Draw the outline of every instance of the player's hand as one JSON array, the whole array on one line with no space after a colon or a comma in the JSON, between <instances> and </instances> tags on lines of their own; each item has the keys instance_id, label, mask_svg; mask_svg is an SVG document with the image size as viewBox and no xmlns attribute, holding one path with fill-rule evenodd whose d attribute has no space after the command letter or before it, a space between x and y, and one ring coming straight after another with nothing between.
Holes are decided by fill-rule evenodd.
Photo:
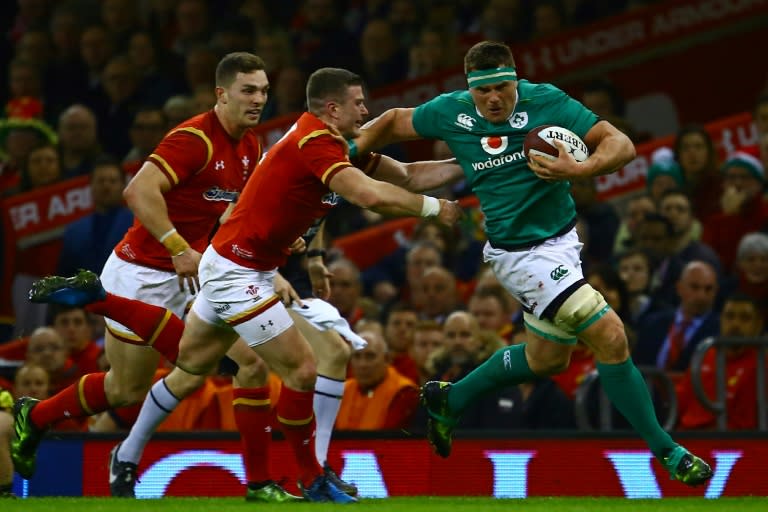
<instances>
[{"instance_id":1,"label":"player's hand","mask_svg":"<svg viewBox=\"0 0 768 512\"><path fill-rule=\"evenodd\" d=\"M312 288L313 294L316 297L327 301L330 297L330 279L334 276L327 268L323 262L321 257L316 257L308 259L307 269Z\"/></svg>"},{"instance_id":2,"label":"player's hand","mask_svg":"<svg viewBox=\"0 0 768 512\"><path fill-rule=\"evenodd\" d=\"M305 239L302 237L298 237L289 248L290 254L300 254L306 251L307 245Z\"/></svg>"},{"instance_id":3,"label":"player's hand","mask_svg":"<svg viewBox=\"0 0 768 512\"><path fill-rule=\"evenodd\" d=\"M539 178L548 181L567 180L585 176L586 172L585 167L574 159L562 142L555 140L554 143L558 149L558 159L552 160L538 155L528 154L528 166Z\"/></svg>"},{"instance_id":4,"label":"player's hand","mask_svg":"<svg viewBox=\"0 0 768 512\"><path fill-rule=\"evenodd\" d=\"M298 294L289 282L280 274L276 273L273 283L274 290L284 305L288 306L295 302L300 306L304 306Z\"/></svg>"},{"instance_id":5,"label":"player's hand","mask_svg":"<svg viewBox=\"0 0 768 512\"><path fill-rule=\"evenodd\" d=\"M183 293L185 289L185 284L189 287L189 291L193 294L200 290L200 286L198 276L198 267L202 255L198 252L190 247L180 254L171 258L177 275L180 289Z\"/></svg>"},{"instance_id":6,"label":"player's hand","mask_svg":"<svg viewBox=\"0 0 768 512\"><path fill-rule=\"evenodd\" d=\"M439 199L440 203L440 210L437 216L438 221L448 226L451 226L464 216L464 211L457 201L451 201L444 199Z\"/></svg>"}]
</instances>

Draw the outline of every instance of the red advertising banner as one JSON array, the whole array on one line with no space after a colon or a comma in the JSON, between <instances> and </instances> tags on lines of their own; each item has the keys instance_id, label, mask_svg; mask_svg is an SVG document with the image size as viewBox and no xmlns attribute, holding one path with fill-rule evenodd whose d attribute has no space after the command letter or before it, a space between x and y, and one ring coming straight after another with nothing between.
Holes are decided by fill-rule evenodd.
<instances>
[{"instance_id":1,"label":"red advertising banner","mask_svg":"<svg viewBox=\"0 0 768 512\"><path fill-rule=\"evenodd\" d=\"M713 464L714 476L706 485L694 489L672 480L641 441L633 439L508 439L458 440L449 459L438 458L423 440L342 440L333 442L330 463L338 469L342 478L357 485L362 497L373 498L422 495L451 496L471 495L504 498L524 498L530 496L622 496L632 498L657 498L675 496L704 496L709 498L768 494L761 467L768 456L768 441L756 439L714 439L687 441L686 446ZM166 496L242 496L245 478L238 442L233 440L152 441L144 452L136 489L137 497L152 498ZM85 441L83 458L83 494L87 496L108 496L108 475L104 463L114 442ZM295 482L296 466L287 442L273 442L270 471L273 479Z\"/></svg>"},{"instance_id":2,"label":"red advertising banner","mask_svg":"<svg viewBox=\"0 0 768 512\"><path fill-rule=\"evenodd\" d=\"M23 248L35 245L41 241L58 236L67 224L91 212L93 208L88 176L82 176L22 194L10 197L2 201L2 207L4 214L9 216L10 221L9 225L18 247Z\"/></svg>"}]
</instances>

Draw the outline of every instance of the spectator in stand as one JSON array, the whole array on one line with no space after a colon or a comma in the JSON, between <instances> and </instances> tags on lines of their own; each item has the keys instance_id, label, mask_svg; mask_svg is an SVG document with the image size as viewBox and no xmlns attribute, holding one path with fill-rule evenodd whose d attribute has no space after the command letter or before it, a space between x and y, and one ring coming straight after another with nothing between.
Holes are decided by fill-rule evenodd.
<instances>
[{"instance_id":1,"label":"spectator in stand","mask_svg":"<svg viewBox=\"0 0 768 512\"><path fill-rule=\"evenodd\" d=\"M26 364L35 365L44 368L50 377L48 395L52 395L72 384L82 375L73 360L69 358L69 351L66 343L60 334L54 329L50 327L38 327L30 335L25 358Z\"/></svg>"},{"instance_id":2,"label":"spectator in stand","mask_svg":"<svg viewBox=\"0 0 768 512\"><path fill-rule=\"evenodd\" d=\"M418 370L418 380L415 382L420 386L424 385L429 379L432 376L428 366L429 359L435 351L443 347L444 341L442 326L436 322L427 320L418 322L414 328L413 337L413 343L409 353Z\"/></svg>"},{"instance_id":3,"label":"spectator in stand","mask_svg":"<svg viewBox=\"0 0 768 512\"><path fill-rule=\"evenodd\" d=\"M631 249L617 256L617 267L619 275L624 283L627 290L627 317L624 321L637 332L647 321L647 316L658 311L661 306L659 301L654 301L649 292L652 267L651 258L646 252L640 249Z\"/></svg>"},{"instance_id":4,"label":"spectator in stand","mask_svg":"<svg viewBox=\"0 0 768 512\"><path fill-rule=\"evenodd\" d=\"M177 95L169 98L165 102L162 109L167 121L166 131L169 131L187 119L195 115L196 110L194 101L191 97L183 95Z\"/></svg>"},{"instance_id":5,"label":"spectator in stand","mask_svg":"<svg viewBox=\"0 0 768 512\"><path fill-rule=\"evenodd\" d=\"M673 224L665 217L659 214L648 214L637 227L637 238L635 247L646 252L653 260L653 270L649 289L652 299L673 305L677 304L675 294L676 283L682 271L684 265L682 261L676 254L674 248L675 241Z\"/></svg>"},{"instance_id":6,"label":"spectator in stand","mask_svg":"<svg viewBox=\"0 0 768 512\"><path fill-rule=\"evenodd\" d=\"M336 430L388 430L405 428L409 424L418 404L419 398L419 389L414 381L402 375L390 364L387 346L383 338L377 333L369 330L359 333L368 343L367 347L353 353L350 362L353 377L345 382L344 392L336 422Z\"/></svg>"},{"instance_id":7,"label":"spectator in stand","mask_svg":"<svg viewBox=\"0 0 768 512\"><path fill-rule=\"evenodd\" d=\"M69 357L76 366L78 376L101 371L100 360L102 349L93 340L89 315L82 307L52 306L51 319L51 325L65 343Z\"/></svg>"},{"instance_id":8,"label":"spectator in stand","mask_svg":"<svg viewBox=\"0 0 768 512\"><path fill-rule=\"evenodd\" d=\"M209 38L210 23L213 18L209 10L209 6L207 0L178 0L175 9L175 36L170 46L171 50L176 54L183 57L193 47L202 44L206 44Z\"/></svg>"},{"instance_id":9,"label":"spectator in stand","mask_svg":"<svg viewBox=\"0 0 768 512\"><path fill-rule=\"evenodd\" d=\"M20 191L24 192L44 187L59 181L62 177L62 171L58 151L55 145L45 143L31 150L22 169L20 185Z\"/></svg>"},{"instance_id":10,"label":"spectator in stand","mask_svg":"<svg viewBox=\"0 0 768 512\"><path fill-rule=\"evenodd\" d=\"M180 75L179 61L172 61L164 56L152 33L145 30L136 30L129 37L127 54L129 58L139 72L139 83L138 88L140 97L143 102L158 108L162 106L163 102L181 88L181 84L171 78Z\"/></svg>"},{"instance_id":11,"label":"spectator in stand","mask_svg":"<svg viewBox=\"0 0 768 512\"><path fill-rule=\"evenodd\" d=\"M331 294L328 301L339 310L339 313L348 321L350 325L353 325L364 316L364 310L360 304L362 286L359 269L352 261L344 258L340 258L327 265L328 270L332 276L330 280Z\"/></svg>"},{"instance_id":12,"label":"spectator in stand","mask_svg":"<svg viewBox=\"0 0 768 512\"><path fill-rule=\"evenodd\" d=\"M394 368L402 375L416 382L419 382L419 367L411 353L414 342L415 329L418 322L417 312L407 305L400 303L395 303L387 311L383 332L384 337L388 345L389 361Z\"/></svg>"},{"instance_id":13,"label":"spectator in stand","mask_svg":"<svg viewBox=\"0 0 768 512\"><path fill-rule=\"evenodd\" d=\"M68 276L73 275L81 268L100 274L103 266L113 249L133 223L133 214L124 204L122 193L126 183L125 174L119 164L108 156L95 161L90 181L91 195L94 212L68 224L62 239L62 247L58 262L57 275Z\"/></svg>"},{"instance_id":14,"label":"spectator in stand","mask_svg":"<svg viewBox=\"0 0 768 512\"><path fill-rule=\"evenodd\" d=\"M304 0L293 22L295 31L293 38L299 66L306 72L311 72L319 66L337 67L355 70L360 69L360 57L357 50L359 43L339 22L341 15L341 4L336 0Z\"/></svg>"},{"instance_id":15,"label":"spectator in stand","mask_svg":"<svg viewBox=\"0 0 768 512\"><path fill-rule=\"evenodd\" d=\"M633 127L626 119L626 114L624 98L614 83L606 78L598 78L587 83L584 87L581 98L581 102L588 108L602 119L606 119L623 132L635 142L639 141L638 135Z\"/></svg>"},{"instance_id":16,"label":"spectator in stand","mask_svg":"<svg viewBox=\"0 0 768 512\"><path fill-rule=\"evenodd\" d=\"M441 30L438 28L427 26L420 31L417 40L410 46L409 57L408 78L415 78L431 74L451 67L456 61L458 44L455 34Z\"/></svg>"},{"instance_id":17,"label":"spectator in stand","mask_svg":"<svg viewBox=\"0 0 768 512\"><path fill-rule=\"evenodd\" d=\"M756 429L758 424L757 415L757 371L756 366L759 355L755 347L733 345L725 348L726 354L725 374L726 394L727 428L731 430ZM719 336L732 337L755 338L764 333L765 318L754 300L745 295L739 293L727 297L720 318ZM717 416L699 402L693 390L691 369L688 369L678 391L680 414L678 428L685 430L717 430ZM703 359L701 369L701 381L705 392L711 401L717 400L716 348L712 347L708 350Z\"/></svg>"},{"instance_id":18,"label":"spectator in stand","mask_svg":"<svg viewBox=\"0 0 768 512\"><path fill-rule=\"evenodd\" d=\"M625 213L621 218L621 222L617 231L614 243L613 252L614 256L623 252L635 246L637 236L636 231L638 226L648 214L655 214L657 211L657 206L651 196L645 193L631 197L628 201Z\"/></svg>"},{"instance_id":19,"label":"spectator in stand","mask_svg":"<svg viewBox=\"0 0 768 512\"><path fill-rule=\"evenodd\" d=\"M58 118L59 149L64 176L69 177L85 175L92 173L94 159L102 153L98 140L98 133L96 116L90 108L81 104L74 104L65 109Z\"/></svg>"},{"instance_id":20,"label":"spectator in stand","mask_svg":"<svg viewBox=\"0 0 768 512\"><path fill-rule=\"evenodd\" d=\"M47 70L43 84L47 113L53 116L57 116L69 105L82 99L83 93L87 87L87 74L83 63L80 59L80 51L79 46L82 33L82 18L75 3L69 2L57 2L52 12L49 25L53 47L52 58Z\"/></svg>"},{"instance_id":21,"label":"spectator in stand","mask_svg":"<svg viewBox=\"0 0 768 512\"><path fill-rule=\"evenodd\" d=\"M282 69L277 79L274 93L271 93L262 118L263 121L294 113L302 112L305 108L306 96L305 92L306 74L299 68L295 66L287 66Z\"/></svg>"},{"instance_id":22,"label":"spectator in stand","mask_svg":"<svg viewBox=\"0 0 768 512\"><path fill-rule=\"evenodd\" d=\"M108 30L119 51L124 51L127 47L131 34L140 27L140 23L137 7L138 3L132 0L102 0L101 5L100 20Z\"/></svg>"},{"instance_id":23,"label":"spectator in stand","mask_svg":"<svg viewBox=\"0 0 768 512\"><path fill-rule=\"evenodd\" d=\"M443 325L444 347L432 354L429 364L432 369L432 380L455 382L470 372L505 344L495 333L480 330L477 321L470 313L463 311L455 311L448 316Z\"/></svg>"},{"instance_id":24,"label":"spectator in stand","mask_svg":"<svg viewBox=\"0 0 768 512\"><path fill-rule=\"evenodd\" d=\"M102 83L102 73L107 63L114 53L114 46L108 32L103 25L91 25L83 30L80 40L80 59L85 65L83 72L86 77L86 87L80 94L78 100L90 105L97 103L103 98Z\"/></svg>"},{"instance_id":25,"label":"spectator in stand","mask_svg":"<svg viewBox=\"0 0 768 512\"><path fill-rule=\"evenodd\" d=\"M50 35L46 30L39 28L26 31L15 45L15 58L21 61L26 61L34 65L44 74L47 72L52 56L53 48Z\"/></svg>"},{"instance_id":26,"label":"spectator in stand","mask_svg":"<svg viewBox=\"0 0 768 512\"><path fill-rule=\"evenodd\" d=\"M42 72L38 66L33 62L29 60L16 58L8 65L8 81L9 93L8 98L12 100L28 97L33 98L44 103L43 92L43 77Z\"/></svg>"},{"instance_id":27,"label":"spectator in stand","mask_svg":"<svg viewBox=\"0 0 768 512\"><path fill-rule=\"evenodd\" d=\"M422 319L430 319L442 324L449 314L458 309L464 309L459 299L456 277L452 272L441 266L436 266L430 268L425 271L421 278L421 283L424 301L421 308L416 308Z\"/></svg>"},{"instance_id":28,"label":"spectator in stand","mask_svg":"<svg viewBox=\"0 0 768 512\"><path fill-rule=\"evenodd\" d=\"M647 322L638 333L638 342L633 352L633 357L637 364L647 364L671 372L683 372L688 369L691 356L697 345L707 337L717 335L719 328L718 312L714 309L718 288L717 275L714 268L709 263L694 260L686 265L677 284L677 294L681 303L676 309L666 309L648 317Z\"/></svg>"},{"instance_id":29,"label":"spectator in stand","mask_svg":"<svg viewBox=\"0 0 768 512\"><path fill-rule=\"evenodd\" d=\"M608 261L611 256L615 238L620 224L619 216L611 203L598 200L597 196L596 179L591 177L571 180L571 195L574 201L577 213L585 222L589 233L594 235L590 237L589 242L582 252L582 259L585 266Z\"/></svg>"},{"instance_id":30,"label":"spectator in stand","mask_svg":"<svg viewBox=\"0 0 768 512\"><path fill-rule=\"evenodd\" d=\"M536 40L543 39L557 35L567 28L568 23L565 17L565 10L560 0L540 0L534 3L532 14L533 21L531 39Z\"/></svg>"},{"instance_id":31,"label":"spectator in stand","mask_svg":"<svg viewBox=\"0 0 768 512\"><path fill-rule=\"evenodd\" d=\"M250 19L236 14L227 14L221 17L217 17L215 26L213 28L209 41L209 45L220 55L241 51L245 48L249 48L253 46L254 30L253 25Z\"/></svg>"},{"instance_id":32,"label":"spectator in stand","mask_svg":"<svg viewBox=\"0 0 768 512\"><path fill-rule=\"evenodd\" d=\"M762 233L749 233L742 238L738 246L736 261L736 275L727 280L724 286L726 295L737 291L749 297L755 301L764 317L768 319L768 234Z\"/></svg>"},{"instance_id":33,"label":"spectator in stand","mask_svg":"<svg viewBox=\"0 0 768 512\"><path fill-rule=\"evenodd\" d=\"M290 38L288 34L278 28L271 28L273 29L258 32L255 43L255 53L264 59L267 74L271 83L276 83L280 72L285 67L294 65L296 60Z\"/></svg>"},{"instance_id":34,"label":"spectator in stand","mask_svg":"<svg viewBox=\"0 0 768 512\"><path fill-rule=\"evenodd\" d=\"M699 219L705 224L709 216L718 212L718 207L722 190L722 177L718 169L717 156L712 138L702 125L689 125L680 129L677 134L674 145L674 155L681 168L685 182L685 190L692 200L694 216Z\"/></svg>"},{"instance_id":35,"label":"spectator in stand","mask_svg":"<svg viewBox=\"0 0 768 512\"><path fill-rule=\"evenodd\" d=\"M476 34L478 40L489 40L504 41L509 43L526 41L529 37L529 25L522 0L488 0L476 24L469 30Z\"/></svg>"},{"instance_id":36,"label":"spectator in stand","mask_svg":"<svg viewBox=\"0 0 768 512\"><path fill-rule=\"evenodd\" d=\"M217 99L215 93L215 89L212 84L199 84L192 92L192 98L196 115L211 110L215 106Z\"/></svg>"},{"instance_id":37,"label":"spectator in stand","mask_svg":"<svg viewBox=\"0 0 768 512\"><path fill-rule=\"evenodd\" d=\"M168 122L162 108L150 106L144 106L138 108L133 118L129 133L132 145L131 149L122 160L122 167L128 175L133 176L138 172L146 159L160 142L168 130Z\"/></svg>"},{"instance_id":38,"label":"spectator in stand","mask_svg":"<svg viewBox=\"0 0 768 512\"><path fill-rule=\"evenodd\" d=\"M477 321L480 329L494 332L508 344L512 344L514 336L523 331L522 320L522 312L519 302L513 299L501 285L493 286L478 287L468 301L468 309ZM512 318L517 318L519 322L513 323Z\"/></svg>"},{"instance_id":39,"label":"spectator in stand","mask_svg":"<svg viewBox=\"0 0 768 512\"><path fill-rule=\"evenodd\" d=\"M104 68L102 74L102 95L100 100L94 103L93 109L96 116L101 136L101 145L106 152L121 160L131 148L131 143L129 135L129 128L138 103L138 88L140 77L137 69L127 56L118 56L110 59Z\"/></svg>"},{"instance_id":40,"label":"spectator in stand","mask_svg":"<svg viewBox=\"0 0 768 512\"><path fill-rule=\"evenodd\" d=\"M658 205L662 197L666 191L684 187L685 183L680 166L673 160L664 160L654 163L649 167L646 180L646 186L651 199Z\"/></svg>"},{"instance_id":41,"label":"spectator in stand","mask_svg":"<svg viewBox=\"0 0 768 512\"><path fill-rule=\"evenodd\" d=\"M662 196L659 203L659 213L669 220L673 228L672 249L683 264L696 260L704 261L711 264L715 268L719 275L721 270L720 259L713 249L699 240L701 233L701 225L697 219L693 217L690 199L681 189L673 189L665 192Z\"/></svg>"},{"instance_id":42,"label":"spectator in stand","mask_svg":"<svg viewBox=\"0 0 768 512\"><path fill-rule=\"evenodd\" d=\"M760 160L744 152L735 152L722 166L724 191L720 199L721 211L705 220L702 241L711 246L719 256L725 272L730 274L734 269L738 244L744 235L759 230L768 224L768 202L763 195L766 182L765 170Z\"/></svg>"},{"instance_id":43,"label":"spectator in stand","mask_svg":"<svg viewBox=\"0 0 768 512\"><path fill-rule=\"evenodd\" d=\"M401 49L406 49L411 47L416 43L422 28L421 5L410 0L391 0L389 7L389 11L387 18L392 27Z\"/></svg>"},{"instance_id":44,"label":"spectator in stand","mask_svg":"<svg viewBox=\"0 0 768 512\"><path fill-rule=\"evenodd\" d=\"M199 44L186 51L184 63L184 87L187 92L194 95L197 90L204 87L214 91L214 88L211 82L211 77L215 75L215 71L219 58L216 52L206 44Z\"/></svg>"},{"instance_id":45,"label":"spectator in stand","mask_svg":"<svg viewBox=\"0 0 768 512\"><path fill-rule=\"evenodd\" d=\"M408 73L408 58L406 53L400 48L391 24L386 19L373 19L367 23L361 35L360 42L360 48L362 60L362 75L368 87L374 89L405 79Z\"/></svg>"},{"instance_id":46,"label":"spectator in stand","mask_svg":"<svg viewBox=\"0 0 768 512\"><path fill-rule=\"evenodd\" d=\"M31 151L35 148L48 144L56 144L57 140L56 133L43 121L36 119L25 119L12 117L5 119L0 118L0 196L8 196L18 192L21 185L22 168L25 164Z\"/></svg>"}]
</instances>

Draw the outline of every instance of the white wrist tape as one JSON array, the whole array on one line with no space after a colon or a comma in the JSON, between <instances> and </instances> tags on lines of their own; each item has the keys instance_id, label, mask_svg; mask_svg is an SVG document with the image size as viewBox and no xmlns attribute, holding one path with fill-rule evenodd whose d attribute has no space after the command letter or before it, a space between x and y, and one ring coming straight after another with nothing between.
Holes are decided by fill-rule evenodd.
<instances>
[{"instance_id":1,"label":"white wrist tape","mask_svg":"<svg viewBox=\"0 0 768 512\"><path fill-rule=\"evenodd\" d=\"M429 196L424 195L421 213L421 217L426 217L435 216L439 214L441 208L439 199Z\"/></svg>"},{"instance_id":2,"label":"white wrist tape","mask_svg":"<svg viewBox=\"0 0 768 512\"><path fill-rule=\"evenodd\" d=\"M173 228L171 229L165 233L159 238L159 242L162 243L170 236L175 233L177 232L176 228Z\"/></svg>"}]
</instances>

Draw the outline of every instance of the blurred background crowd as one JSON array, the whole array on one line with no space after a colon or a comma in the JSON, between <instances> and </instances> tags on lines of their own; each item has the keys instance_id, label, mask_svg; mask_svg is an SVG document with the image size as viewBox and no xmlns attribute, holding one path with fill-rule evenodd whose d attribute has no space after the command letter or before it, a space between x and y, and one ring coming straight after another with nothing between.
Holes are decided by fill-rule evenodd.
<instances>
[{"instance_id":1,"label":"blurred background crowd","mask_svg":"<svg viewBox=\"0 0 768 512\"><path fill-rule=\"evenodd\" d=\"M97 272L133 220L120 192L170 127L215 105L213 74L220 56L232 51L249 50L264 58L272 87L262 123L304 110L305 77L320 66L338 66L358 72L372 91L459 67L465 48L482 39L502 40L511 45L534 45L572 30L666 2L651 1L529 0L306 0L286 3L261 0L17 0L0 6L0 59L6 74L0 86L0 196L7 200L80 177L88 177L93 212L66 226L43 244L10 244L3 238L3 294L27 290L31 281L47 273L71 275L80 267ZM690 361L701 341L718 336L753 338L763 335L768 311L768 204L765 193L768 158L768 90L758 96L734 101L733 115L749 109L754 119L755 142L721 155L709 131L695 122L713 121L708 116L683 121L660 134L674 136L673 143L654 152L644 188L614 203L600 200L595 179L573 182L586 277L625 321L636 363L673 381L674 393L655 390L660 415L667 415L672 401L678 405L674 428L712 429L716 416L694 396ZM378 251L374 263L362 265L329 242L327 266L333 274L331 301L370 345L352 356L338 429L419 429L425 417L418 405L418 386L431 379L457 381L502 346L525 341L521 309L482 264L482 214L471 206L471 193L459 183L439 194L470 201L466 220L452 229L426 219L397 234L395 251ZM42 398L109 364L100 351L103 322L80 309L34 307L17 303L3 312L0 339L0 387ZM467 428L578 429L573 399L598 393L582 385L595 368L589 349L578 344L569 370L559 376L505 389L476 404L461 426ZM730 429L757 428L757 348L729 347L726 364ZM215 375L161 429L235 429L231 413L231 382ZM624 96L607 77L596 77L580 85L576 98L641 143L658 136L627 120ZM387 220L345 204L329 216L328 227L335 240L381 224ZM130 426L135 408L59 428L110 430ZM709 352L696 370L711 395L715 387L714 351ZM386 151L401 158L409 156L406 148L393 146ZM764 88L768 75L758 67L756 80ZM446 147L434 145L433 156L446 157ZM597 412L589 407L590 423L596 425Z\"/></svg>"}]
</instances>

